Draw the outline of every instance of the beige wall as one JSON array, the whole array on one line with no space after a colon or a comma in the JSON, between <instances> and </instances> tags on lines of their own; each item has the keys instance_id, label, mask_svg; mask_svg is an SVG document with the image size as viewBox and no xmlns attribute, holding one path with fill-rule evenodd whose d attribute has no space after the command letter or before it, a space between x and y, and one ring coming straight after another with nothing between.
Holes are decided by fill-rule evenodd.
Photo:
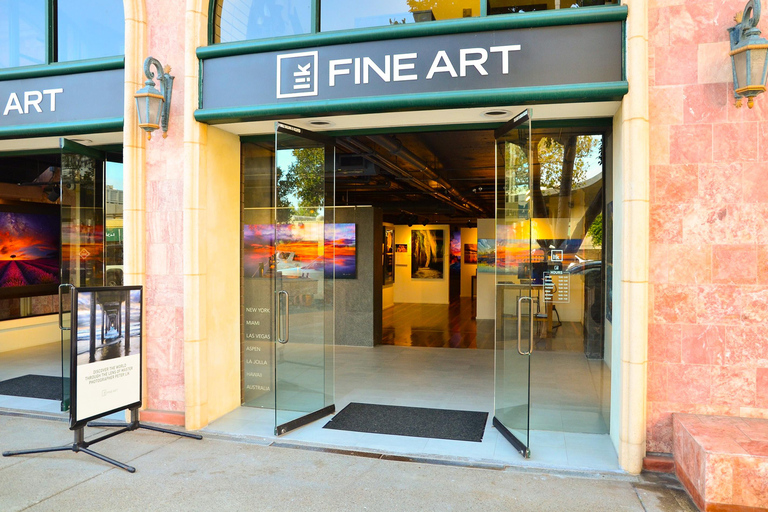
<instances>
[{"instance_id":1,"label":"beige wall","mask_svg":"<svg viewBox=\"0 0 768 512\"><path fill-rule=\"evenodd\" d=\"M2 322L2 338L0 342L0 353L41 345L60 342L60 331L58 327L58 315L47 315L41 317L23 318L12 320L7 320Z\"/></svg>"},{"instance_id":2,"label":"beige wall","mask_svg":"<svg viewBox=\"0 0 768 512\"><path fill-rule=\"evenodd\" d=\"M208 300L208 307L206 312L208 336L205 363L206 368L201 370L200 378L208 381L202 393L207 396L207 415L210 422L240 405L240 140L237 136L213 127L208 127L206 153L207 167L204 182L207 190L208 202L205 212L207 273L204 290Z\"/></svg>"}]
</instances>

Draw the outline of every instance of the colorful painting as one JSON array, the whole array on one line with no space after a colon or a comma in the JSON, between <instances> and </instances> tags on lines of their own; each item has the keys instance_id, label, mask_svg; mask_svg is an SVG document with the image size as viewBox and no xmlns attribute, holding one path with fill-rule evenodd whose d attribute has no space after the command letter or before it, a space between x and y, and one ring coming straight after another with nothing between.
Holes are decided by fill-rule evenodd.
<instances>
[{"instance_id":1,"label":"colorful painting","mask_svg":"<svg viewBox=\"0 0 768 512\"><path fill-rule=\"evenodd\" d=\"M495 239L478 239L476 255L477 265L477 273L495 273Z\"/></svg>"},{"instance_id":2,"label":"colorful painting","mask_svg":"<svg viewBox=\"0 0 768 512\"><path fill-rule=\"evenodd\" d=\"M60 233L61 229L59 216L55 214L37 213L26 213L10 211L0 211L0 290L5 297L20 297L45 293L55 293L60 280L59 275Z\"/></svg>"},{"instance_id":3,"label":"colorful painting","mask_svg":"<svg viewBox=\"0 0 768 512\"><path fill-rule=\"evenodd\" d=\"M270 277L279 271L283 276L296 277L312 277L319 279L321 273L325 277L335 276L340 279L356 279L356 241L355 224L329 224L304 222L300 223L277 225L259 224L245 225L243 232L243 264L245 277Z\"/></svg>"},{"instance_id":4,"label":"colorful painting","mask_svg":"<svg viewBox=\"0 0 768 512\"><path fill-rule=\"evenodd\" d=\"M354 223L340 223L326 225L325 260L332 259L331 264L325 264L326 277L330 277L334 274L336 279L356 279L356 227Z\"/></svg>"},{"instance_id":5,"label":"colorful painting","mask_svg":"<svg viewBox=\"0 0 768 512\"><path fill-rule=\"evenodd\" d=\"M470 264L477 264L477 260L478 248L477 244L464 244L464 253L465 263Z\"/></svg>"},{"instance_id":6,"label":"colorful painting","mask_svg":"<svg viewBox=\"0 0 768 512\"><path fill-rule=\"evenodd\" d=\"M411 258L411 275L412 279L442 279L444 267L444 249L443 230L411 230L411 245L412 249Z\"/></svg>"},{"instance_id":7,"label":"colorful painting","mask_svg":"<svg viewBox=\"0 0 768 512\"><path fill-rule=\"evenodd\" d=\"M383 265L384 285L394 283L395 276L394 271L394 229L385 227L383 235Z\"/></svg>"},{"instance_id":8,"label":"colorful painting","mask_svg":"<svg viewBox=\"0 0 768 512\"><path fill-rule=\"evenodd\" d=\"M450 272L453 274L457 274L461 272L461 232L457 230L452 232L451 236L450 247Z\"/></svg>"},{"instance_id":9,"label":"colorful painting","mask_svg":"<svg viewBox=\"0 0 768 512\"><path fill-rule=\"evenodd\" d=\"M408 252L408 248L407 244L396 244L396 248L395 252L398 253L406 253Z\"/></svg>"}]
</instances>

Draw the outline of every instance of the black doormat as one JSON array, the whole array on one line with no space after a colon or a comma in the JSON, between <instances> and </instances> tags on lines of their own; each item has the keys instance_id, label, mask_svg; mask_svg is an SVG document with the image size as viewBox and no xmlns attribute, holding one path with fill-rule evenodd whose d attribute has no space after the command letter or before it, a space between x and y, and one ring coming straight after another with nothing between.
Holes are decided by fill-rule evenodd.
<instances>
[{"instance_id":1,"label":"black doormat","mask_svg":"<svg viewBox=\"0 0 768 512\"><path fill-rule=\"evenodd\" d=\"M38 375L30 375L32 374L10 379L0 382L0 395L5 395L34 398L52 400L61 400L62 396L62 378L58 377Z\"/></svg>"},{"instance_id":2,"label":"black doormat","mask_svg":"<svg viewBox=\"0 0 768 512\"><path fill-rule=\"evenodd\" d=\"M323 428L371 433L478 442L482 441L488 414L481 412L422 408L356 403L350 403L327 423Z\"/></svg>"}]
</instances>

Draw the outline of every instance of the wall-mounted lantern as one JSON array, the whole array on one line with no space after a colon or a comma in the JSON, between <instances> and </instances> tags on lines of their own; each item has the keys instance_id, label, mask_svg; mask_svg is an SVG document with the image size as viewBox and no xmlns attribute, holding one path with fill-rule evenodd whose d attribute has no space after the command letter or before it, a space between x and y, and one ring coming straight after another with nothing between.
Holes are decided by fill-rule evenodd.
<instances>
[{"instance_id":1,"label":"wall-mounted lantern","mask_svg":"<svg viewBox=\"0 0 768 512\"><path fill-rule=\"evenodd\" d=\"M761 8L761 0L748 0L743 13L738 13L735 18L738 24L728 29L730 36L731 60L733 72L734 92L737 107L741 107L743 98L747 98L748 107L752 108L754 104L754 97L766 91L766 75L768 71L768 40L760 37L761 31L756 28L760 18Z\"/></svg>"},{"instance_id":2,"label":"wall-mounted lantern","mask_svg":"<svg viewBox=\"0 0 768 512\"><path fill-rule=\"evenodd\" d=\"M170 110L171 98L174 77L169 74L170 66L163 67L158 60L150 56L144 61L144 72L147 78L145 86L135 93L136 104L139 126L146 131L149 139L151 139L151 133L158 128L162 128L164 139L167 135L169 114ZM154 65L157 71L157 79L160 83L161 90L156 90L154 79L155 75L150 69Z\"/></svg>"}]
</instances>

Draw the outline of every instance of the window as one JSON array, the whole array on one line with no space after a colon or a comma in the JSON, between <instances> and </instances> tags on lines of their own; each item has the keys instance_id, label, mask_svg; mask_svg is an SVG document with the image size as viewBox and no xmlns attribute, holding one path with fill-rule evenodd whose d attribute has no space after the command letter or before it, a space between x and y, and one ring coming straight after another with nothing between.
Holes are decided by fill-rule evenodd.
<instances>
[{"instance_id":1,"label":"window","mask_svg":"<svg viewBox=\"0 0 768 512\"><path fill-rule=\"evenodd\" d=\"M618 5L618 0L488 0L488 14L490 15L528 12L569 8L576 8L603 5Z\"/></svg>"},{"instance_id":2,"label":"window","mask_svg":"<svg viewBox=\"0 0 768 512\"><path fill-rule=\"evenodd\" d=\"M215 0L211 5L210 43L224 43L295 35L417 23L421 24L436 21L492 15L619 4L619 0L363 0Z\"/></svg>"},{"instance_id":3,"label":"window","mask_svg":"<svg viewBox=\"0 0 768 512\"><path fill-rule=\"evenodd\" d=\"M374 0L366 2L362 2L355 0L324 0L321 4L321 31L329 31L390 25L420 23L439 20L480 16L480 0Z\"/></svg>"},{"instance_id":4,"label":"window","mask_svg":"<svg viewBox=\"0 0 768 512\"><path fill-rule=\"evenodd\" d=\"M217 0L213 17L213 43L219 43L311 33L311 0Z\"/></svg>"},{"instance_id":5,"label":"window","mask_svg":"<svg viewBox=\"0 0 768 512\"><path fill-rule=\"evenodd\" d=\"M0 4L0 69L113 56L124 54L124 17L122 0L3 0ZM53 30L47 30L48 20L57 20Z\"/></svg>"},{"instance_id":6,"label":"window","mask_svg":"<svg viewBox=\"0 0 768 512\"><path fill-rule=\"evenodd\" d=\"M4 68L40 64L44 64L46 60L46 0L7 0L0 3L0 68Z\"/></svg>"},{"instance_id":7,"label":"window","mask_svg":"<svg viewBox=\"0 0 768 512\"><path fill-rule=\"evenodd\" d=\"M57 61L62 62L120 55L124 54L124 25L123 4L122 0L58 0L57 21L58 28L57 35Z\"/></svg>"}]
</instances>

